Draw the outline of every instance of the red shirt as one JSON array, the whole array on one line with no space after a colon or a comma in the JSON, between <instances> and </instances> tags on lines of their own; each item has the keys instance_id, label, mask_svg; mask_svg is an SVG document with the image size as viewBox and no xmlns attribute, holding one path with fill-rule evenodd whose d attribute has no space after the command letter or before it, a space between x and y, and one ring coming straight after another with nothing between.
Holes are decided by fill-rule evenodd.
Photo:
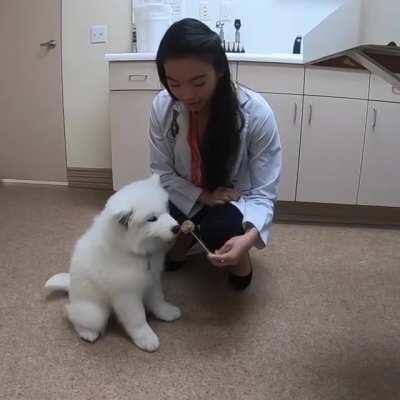
<instances>
[{"instance_id":1,"label":"red shirt","mask_svg":"<svg viewBox=\"0 0 400 400\"><path fill-rule=\"evenodd\" d=\"M189 112L189 120L188 143L190 148L191 154L191 182L198 187L202 187L202 160L200 150L200 136L198 120L198 113L194 112Z\"/></svg>"}]
</instances>

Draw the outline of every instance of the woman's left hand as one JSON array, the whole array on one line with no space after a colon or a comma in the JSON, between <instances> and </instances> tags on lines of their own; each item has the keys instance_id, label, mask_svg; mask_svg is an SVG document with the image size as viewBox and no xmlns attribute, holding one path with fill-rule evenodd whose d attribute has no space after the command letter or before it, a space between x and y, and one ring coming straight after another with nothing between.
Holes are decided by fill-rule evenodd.
<instances>
[{"instance_id":1,"label":"woman's left hand","mask_svg":"<svg viewBox=\"0 0 400 400\"><path fill-rule=\"evenodd\" d=\"M233 237L226 242L221 248L216 250L214 254L210 253L208 254L208 258L211 263L212 264L217 267L221 267L237 265L239 262L254 244L257 239L258 235L257 231L253 228L242 235Z\"/></svg>"}]
</instances>

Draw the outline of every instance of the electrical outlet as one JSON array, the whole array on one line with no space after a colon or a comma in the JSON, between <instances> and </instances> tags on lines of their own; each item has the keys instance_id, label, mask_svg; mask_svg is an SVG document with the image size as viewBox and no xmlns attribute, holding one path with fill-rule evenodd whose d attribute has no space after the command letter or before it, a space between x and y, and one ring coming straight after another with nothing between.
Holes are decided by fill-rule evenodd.
<instances>
[{"instance_id":1,"label":"electrical outlet","mask_svg":"<svg viewBox=\"0 0 400 400\"><path fill-rule=\"evenodd\" d=\"M92 25L90 29L91 43L106 43L107 41L107 25Z\"/></svg>"},{"instance_id":2,"label":"electrical outlet","mask_svg":"<svg viewBox=\"0 0 400 400\"><path fill-rule=\"evenodd\" d=\"M206 0L201 0L199 4L199 17L201 21L208 21L210 20L209 9L209 2Z\"/></svg>"}]
</instances>

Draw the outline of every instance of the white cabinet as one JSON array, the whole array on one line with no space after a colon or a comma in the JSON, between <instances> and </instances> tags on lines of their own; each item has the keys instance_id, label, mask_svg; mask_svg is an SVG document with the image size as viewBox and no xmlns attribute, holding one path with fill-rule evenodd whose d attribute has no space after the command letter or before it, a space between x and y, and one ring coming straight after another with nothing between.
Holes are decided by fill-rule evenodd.
<instances>
[{"instance_id":1,"label":"white cabinet","mask_svg":"<svg viewBox=\"0 0 400 400\"><path fill-rule=\"evenodd\" d=\"M314 202L348 204L356 204L361 164L365 125L367 110L367 101L363 100L309 96L304 96L303 128L301 142L298 183L296 200L303 202Z\"/></svg>"},{"instance_id":2,"label":"white cabinet","mask_svg":"<svg viewBox=\"0 0 400 400\"><path fill-rule=\"evenodd\" d=\"M282 171L279 189L279 200L288 201L295 201L297 175L300 140L303 97L304 73L304 67L296 65L287 65L240 62L238 65L238 83L260 93L267 101L271 107L277 120L282 146L283 158Z\"/></svg>"},{"instance_id":3,"label":"white cabinet","mask_svg":"<svg viewBox=\"0 0 400 400\"><path fill-rule=\"evenodd\" d=\"M279 188L279 200L288 201L295 201L299 151L303 102L303 96L299 95L273 94L262 93L263 97L267 100L274 112L278 125L283 152L283 160L281 178Z\"/></svg>"},{"instance_id":4,"label":"white cabinet","mask_svg":"<svg viewBox=\"0 0 400 400\"><path fill-rule=\"evenodd\" d=\"M392 207L400 207L400 104L396 103L380 102L370 102L368 112L368 117L363 160L358 199L358 203L362 205L389 206Z\"/></svg>"},{"instance_id":5,"label":"white cabinet","mask_svg":"<svg viewBox=\"0 0 400 400\"><path fill-rule=\"evenodd\" d=\"M400 97L400 93L375 76L359 71L312 67L293 65L240 62L230 62L231 73L239 83L261 93L271 106L277 119L283 150L283 163L279 194L279 200L288 201L370 205L400 207ZM131 181L142 178L150 173L148 137L149 119L152 101L161 88L154 62L132 62L110 62L110 87L112 162L114 189L118 189Z\"/></svg>"},{"instance_id":6,"label":"white cabinet","mask_svg":"<svg viewBox=\"0 0 400 400\"><path fill-rule=\"evenodd\" d=\"M111 137L112 159L113 187L116 191L126 184L138 179L142 179L150 174L148 137L150 112L153 99L159 91L131 91L112 91L110 96L111 118Z\"/></svg>"},{"instance_id":7,"label":"white cabinet","mask_svg":"<svg viewBox=\"0 0 400 400\"><path fill-rule=\"evenodd\" d=\"M229 66L230 70L231 78L232 81L236 82L237 76L237 62L229 62Z\"/></svg>"},{"instance_id":8,"label":"white cabinet","mask_svg":"<svg viewBox=\"0 0 400 400\"><path fill-rule=\"evenodd\" d=\"M158 78L157 68L155 62L141 61L129 61L125 62L110 62L110 103L111 137L112 164L113 186L114 190L118 190L123 186L135 180L142 179L150 174L149 150L148 139L150 114L153 99L162 88ZM236 79L237 71L237 63L232 61L229 65L233 79Z\"/></svg>"},{"instance_id":9,"label":"white cabinet","mask_svg":"<svg viewBox=\"0 0 400 400\"><path fill-rule=\"evenodd\" d=\"M150 174L148 137L150 113L153 100L161 88L155 63L146 61L110 62L110 111L113 188L117 190L123 186L135 180L142 179Z\"/></svg>"}]
</instances>

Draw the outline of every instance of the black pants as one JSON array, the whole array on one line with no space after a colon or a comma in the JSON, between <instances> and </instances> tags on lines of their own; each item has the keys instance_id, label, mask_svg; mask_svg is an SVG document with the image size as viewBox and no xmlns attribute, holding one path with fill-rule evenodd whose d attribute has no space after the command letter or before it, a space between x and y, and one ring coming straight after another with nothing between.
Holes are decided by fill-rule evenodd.
<instances>
[{"instance_id":1,"label":"black pants","mask_svg":"<svg viewBox=\"0 0 400 400\"><path fill-rule=\"evenodd\" d=\"M192 217L191 220L197 227L196 232L212 252L223 246L226 241L235 236L242 235L244 232L242 225L243 217L241 213L236 207L229 203L222 205L218 205L211 207L205 207ZM169 202L170 215L179 222L179 224L188 219L173 203Z\"/></svg>"}]
</instances>

